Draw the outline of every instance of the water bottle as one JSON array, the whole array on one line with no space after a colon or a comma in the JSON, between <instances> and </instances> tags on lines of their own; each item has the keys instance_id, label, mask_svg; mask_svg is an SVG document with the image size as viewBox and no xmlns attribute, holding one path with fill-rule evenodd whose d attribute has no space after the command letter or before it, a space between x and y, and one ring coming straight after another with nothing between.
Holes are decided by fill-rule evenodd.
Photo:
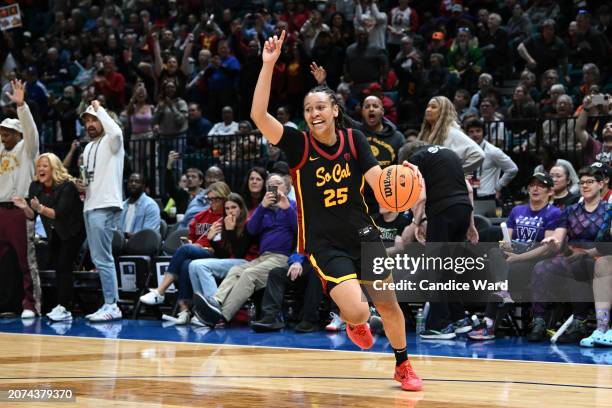
<instances>
[{"instance_id":1,"label":"water bottle","mask_svg":"<svg viewBox=\"0 0 612 408\"><path fill-rule=\"evenodd\" d=\"M416 317L416 329L417 335L421 333L421 332L425 330L425 320L423 310L422 308L419 308Z\"/></svg>"},{"instance_id":2,"label":"water bottle","mask_svg":"<svg viewBox=\"0 0 612 408\"><path fill-rule=\"evenodd\" d=\"M256 320L256 307L254 303L253 302L249 302L247 306L247 312L249 317L249 321L251 321L251 322Z\"/></svg>"}]
</instances>

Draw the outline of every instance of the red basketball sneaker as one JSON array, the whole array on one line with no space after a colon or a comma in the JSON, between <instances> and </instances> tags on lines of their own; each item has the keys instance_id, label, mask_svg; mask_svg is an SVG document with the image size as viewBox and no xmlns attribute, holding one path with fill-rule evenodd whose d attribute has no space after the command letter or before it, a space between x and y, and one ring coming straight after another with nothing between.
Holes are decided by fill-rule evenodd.
<instances>
[{"instance_id":1,"label":"red basketball sneaker","mask_svg":"<svg viewBox=\"0 0 612 408\"><path fill-rule=\"evenodd\" d=\"M363 349L370 349L373 345L373 338L368 323L352 326L349 324L346 325L346 331L348 336L350 340L358 346Z\"/></svg>"},{"instance_id":2,"label":"red basketball sneaker","mask_svg":"<svg viewBox=\"0 0 612 408\"><path fill-rule=\"evenodd\" d=\"M415 373L411 365L409 360L407 360L395 368L395 374L394 379L401 383L401 389L408 391L422 391L422 381L420 377Z\"/></svg>"}]
</instances>

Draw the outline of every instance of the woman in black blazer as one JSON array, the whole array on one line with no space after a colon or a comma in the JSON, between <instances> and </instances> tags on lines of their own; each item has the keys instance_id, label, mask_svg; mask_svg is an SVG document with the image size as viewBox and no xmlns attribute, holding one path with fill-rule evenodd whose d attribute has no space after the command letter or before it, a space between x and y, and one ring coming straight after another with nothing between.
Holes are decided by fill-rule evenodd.
<instances>
[{"instance_id":1,"label":"woman in black blazer","mask_svg":"<svg viewBox=\"0 0 612 408\"><path fill-rule=\"evenodd\" d=\"M85 233L83 217L83 203L71 177L58 157L51 153L43 153L36 161L36 167L34 180L30 186L27 200L21 197L16 197L12 199L16 206L23 209L28 219L34 219L37 212L41 217L48 239L52 263L55 267L57 280L57 294L59 303L47 316L54 321L65 321L73 319L71 313L68 309L72 306L73 286L73 267L85 237Z\"/></svg>"}]
</instances>

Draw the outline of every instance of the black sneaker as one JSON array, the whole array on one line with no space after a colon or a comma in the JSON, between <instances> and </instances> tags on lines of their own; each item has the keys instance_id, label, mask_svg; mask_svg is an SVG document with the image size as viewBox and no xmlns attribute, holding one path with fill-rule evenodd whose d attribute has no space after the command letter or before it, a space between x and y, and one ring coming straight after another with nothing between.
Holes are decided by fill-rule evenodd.
<instances>
[{"instance_id":1,"label":"black sneaker","mask_svg":"<svg viewBox=\"0 0 612 408\"><path fill-rule=\"evenodd\" d=\"M250 322L250 328L256 332L265 332L276 331L281 329L285 327L285 324L272 315L265 315L261 320L255 321Z\"/></svg>"},{"instance_id":2,"label":"black sneaker","mask_svg":"<svg viewBox=\"0 0 612 408\"><path fill-rule=\"evenodd\" d=\"M574 319L561 336L557 339L557 343L579 343L581 339L587 337L589 333L586 326L586 321L582 320Z\"/></svg>"},{"instance_id":3,"label":"black sneaker","mask_svg":"<svg viewBox=\"0 0 612 408\"><path fill-rule=\"evenodd\" d=\"M303 320L294 327L294 330L299 333L308 333L315 332L320 330L320 326L316 323L304 320Z\"/></svg>"},{"instance_id":4,"label":"black sneaker","mask_svg":"<svg viewBox=\"0 0 612 408\"><path fill-rule=\"evenodd\" d=\"M381 317L377 315L372 315L370 318L369 322L370 326L370 329L373 335L376 335L385 336L385 332L383 323Z\"/></svg>"},{"instance_id":5,"label":"black sneaker","mask_svg":"<svg viewBox=\"0 0 612 408\"><path fill-rule=\"evenodd\" d=\"M546 323L544 319L540 317L535 317L531 324L532 328L530 333L527 336L527 340L530 342L543 342L546 338Z\"/></svg>"},{"instance_id":6,"label":"black sneaker","mask_svg":"<svg viewBox=\"0 0 612 408\"><path fill-rule=\"evenodd\" d=\"M195 316L206 326L213 327L222 319L221 306L217 300L213 297L206 298L199 293L195 293L193 297L193 305L192 310Z\"/></svg>"},{"instance_id":7,"label":"black sneaker","mask_svg":"<svg viewBox=\"0 0 612 408\"><path fill-rule=\"evenodd\" d=\"M429 329L421 332L419 335L422 339L433 340L448 340L456 338L456 334L452 323L446 327L441 330L437 330Z\"/></svg>"}]
</instances>

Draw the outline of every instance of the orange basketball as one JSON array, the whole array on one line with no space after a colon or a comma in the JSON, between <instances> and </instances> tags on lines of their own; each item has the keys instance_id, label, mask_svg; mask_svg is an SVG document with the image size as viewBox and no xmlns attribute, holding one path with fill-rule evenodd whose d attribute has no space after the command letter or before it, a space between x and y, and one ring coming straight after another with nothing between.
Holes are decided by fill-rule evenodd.
<instances>
[{"instance_id":1,"label":"orange basketball","mask_svg":"<svg viewBox=\"0 0 612 408\"><path fill-rule=\"evenodd\" d=\"M401 212L410 209L419 199L421 192L421 186L417 174L409 167L401 165L392 165L383 169L378 181L378 187L374 192L379 205L393 212Z\"/></svg>"}]
</instances>

